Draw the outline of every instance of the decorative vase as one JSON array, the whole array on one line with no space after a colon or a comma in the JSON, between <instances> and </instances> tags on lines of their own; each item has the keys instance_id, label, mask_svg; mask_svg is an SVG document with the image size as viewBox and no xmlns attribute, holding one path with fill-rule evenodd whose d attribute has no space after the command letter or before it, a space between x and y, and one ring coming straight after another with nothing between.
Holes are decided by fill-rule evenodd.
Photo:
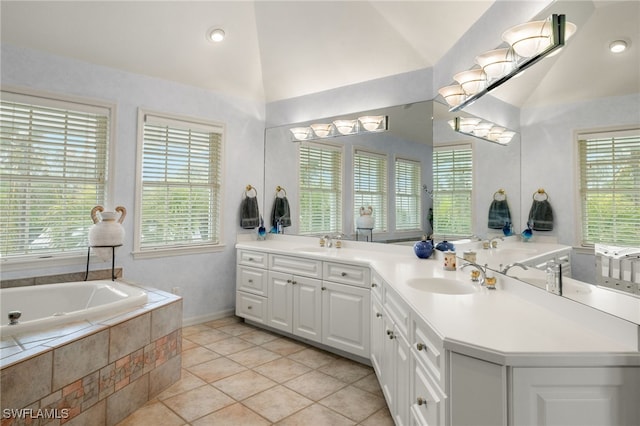
<instances>
[{"instance_id":1,"label":"decorative vase","mask_svg":"<svg viewBox=\"0 0 640 426\"><path fill-rule=\"evenodd\" d=\"M94 223L90 228L88 236L89 246L94 247L98 247L94 251L101 259L105 261L109 260L112 254L112 250L105 248L99 248L99 246L117 246L123 244L125 233L122 223L126 215L126 209L121 206L116 207L115 211L104 211L103 206L95 206L91 211L91 217ZM118 219L118 212L120 214Z\"/></svg>"},{"instance_id":2,"label":"decorative vase","mask_svg":"<svg viewBox=\"0 0 640 426\"><path fill-rule=\"evenodd\" d=\"M446 252L447 251L453 251L456 249L455 248L454 244L445 240L437 244L435 248L440 251Z\"/></svg>"},{"instance_id":3,"label":"decorative vase","mask_svg":"<svg viewBox=\"0 0 640 426\"><path fill-rule=\"evenodd\" d=\"M425 259L430 257L433 251L433 245L432 241L426 239L428 238L424 235L421 241L416 242L413 247L415 253L418 258Z\"/></svg>"},{"instance_id":4,"label":"decorative vase","mask_svg":"<svg viewBox=\"0 0 640 426\"><path fill-rule=\"evenodd\" d=\"M364 229L373 229L375 222L373 215L373 210L372 206L368 206L368 208L362 207L360 209L360 216L356 218L356 227Z\"/></svg>"},{"instance_id":5,"label":"decorative vase","mask_svg":"<svg viewBox=\"0 0 640 426\"><path fill-rule=\"evenodd\" d=\"M513 235L512 225L511 222L507 221L504 226L503 229L503 233L505 236L509 236Z\"/></svg>"}]
</instances>

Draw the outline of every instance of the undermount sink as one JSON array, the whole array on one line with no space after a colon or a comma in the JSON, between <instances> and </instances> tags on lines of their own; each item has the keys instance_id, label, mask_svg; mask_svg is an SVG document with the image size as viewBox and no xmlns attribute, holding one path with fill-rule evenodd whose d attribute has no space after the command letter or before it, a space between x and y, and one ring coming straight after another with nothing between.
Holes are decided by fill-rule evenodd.
<instances>
[{"instance_id":1,"label":"undermount sink","mask_svg":"<svg viewBox=\"0 0 640 426\"><path fill-rule=\"evenodd\" d=\"M464 294L470 294L475 292L478 290L472 284L456 280L441 278L415 278L407 280L407 285L415 289L427 292L443 294L459 295Z\"/></svg>"}]
</instances>

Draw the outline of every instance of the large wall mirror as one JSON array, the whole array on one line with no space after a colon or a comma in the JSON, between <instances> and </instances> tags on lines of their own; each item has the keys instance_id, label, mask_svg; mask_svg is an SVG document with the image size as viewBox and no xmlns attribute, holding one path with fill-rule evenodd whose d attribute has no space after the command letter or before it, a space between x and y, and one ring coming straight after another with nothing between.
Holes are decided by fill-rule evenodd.
<instances>
[{"instance_id":1,"label":"large wall mirror","mask_svg":"<svg viewBox=\"0 0 640 426\"><path fill-rule=\"evenodd\" d=\"M312 122L296 123L267 129L265 144L264 210L266 226L271 227L270 216L276 195L276 187L284 188L291 209L292 225L283 231L289 234L300 234L300 204L298 158L300 145L306 143L294 141L290 129L296 127L306 127L313 123L329 123L340 118L355 118L365 115L383 115L388 117L388 131L344 136L312 140L310 143L341 147L344 166L342 176L342 232L349 238L357 238L355 218L360 207L354 200L353 167L354 153L361 150L385 156L387 160L387 184L388 200L386 229L373 229L373 241L384 242L419 238L424 233L433 233L428 218L432 202L431 194L433 190L432 161L433 150L447 146L465 144L472 148L474 183L472 206L473 234L485 237L495 231L487 227L488 210L496 191L502 191L508 198L513 222L517 227L520 221L520 139L517 134L509 144L502 145L480 140L454 131L448 122L456 116L470 117L468 113L450 113L445 105L434 101L424 101L415 103L347 114L337 117L323 117ZM421 208L420 229L405 231L396 228L394 165L396 158L418 161L421 166ZM383 213L374 210L374 215Z\"/></svg>"}]
</instances>

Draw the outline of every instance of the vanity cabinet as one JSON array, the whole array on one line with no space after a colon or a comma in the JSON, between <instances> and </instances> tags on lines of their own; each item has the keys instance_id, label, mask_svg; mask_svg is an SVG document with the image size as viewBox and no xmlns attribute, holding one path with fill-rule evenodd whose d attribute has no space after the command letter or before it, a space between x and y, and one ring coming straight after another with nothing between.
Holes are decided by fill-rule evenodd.
<instances>
[{"instance_id":1,"label":"vanity cabinet","mask_svg":"<svg viewBox=\"0 0 640 426\"><path fill-rule=\"evenodd\" d=\"M614 425L637 425L640 418L640 407L638 403L640 392L640 369L620 367L595 367L591 368L512 368L512 424L519 425L537 424Z\"/></svg>"},{"instance_id":2,"label":"vanity cabinet","mask_svg":"<svg viewBox=\"0 0 640 426\"><path fill-rule=\"evenodd\" d=\"M370 328L369 324L370 300L370 273L368 267L338 262L328 262L302 257L249 251L239 248L236 287L236 315L263 324L268 327L368 359L370 350Z\"/></svg>"}]
</instances>

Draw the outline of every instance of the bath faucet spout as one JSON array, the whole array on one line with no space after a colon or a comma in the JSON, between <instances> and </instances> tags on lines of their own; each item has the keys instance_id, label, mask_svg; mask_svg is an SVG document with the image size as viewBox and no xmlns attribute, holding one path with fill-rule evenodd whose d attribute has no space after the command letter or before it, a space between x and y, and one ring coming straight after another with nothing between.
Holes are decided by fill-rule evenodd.
<instances>
[{"instance_id":1,"label":"bath faucet spout","mask_svg":"<svg viewBox=\"0 0 640 426\"><path fill-rule=\"evenodd\" d=\"M506 275L509 270L510 269L517 266L518 267L522 268L524 270L528 270L528 267L525 265L519 262L515 262L505 266L502 270L502 273Z\"/></svg>"},{"instance_id":2,"label":"bath faucet spout","mask_svg":"<svg viewBox=\"0 0 640 426\"><path fill-rule=\"evenodd\" d=\"M484 268L480 265L472 262L471 262L464 264L461 268L461 269L465 269L466 267L471 266L478 270L480 274L479 284L481 285L481 286L485 284L486 278L486 272Z\"/></svg>"}]
</instances>

